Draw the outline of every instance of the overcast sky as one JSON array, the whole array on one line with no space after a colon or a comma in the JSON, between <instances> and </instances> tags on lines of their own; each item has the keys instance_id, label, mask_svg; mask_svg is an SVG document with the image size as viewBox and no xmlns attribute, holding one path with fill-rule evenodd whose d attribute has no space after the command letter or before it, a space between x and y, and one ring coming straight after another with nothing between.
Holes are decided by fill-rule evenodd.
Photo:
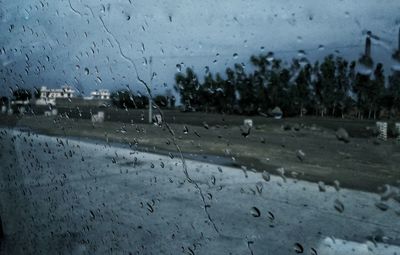
<instances>
[{"instance_id":1,"label":"overcast sky","mask_svg":"<svg viewBox=\"0 0 400 255\"><path fill-rule=\"evenodd\" d=\"M391 55L397 46L398 30L400 26L400 0L394 0L284 0L204 0L173 0L169 1L151 0L22 0L0 0L0 94L8 94L9 88L41 86L58 87L66 83L74 86L87 94L92 90L102 88L117 89L129 85L134 90L144 91L143 86L137 82L136 75L149 82L151 72L155 72L152 88L155 93L161 93L172 86L177 64L183 63L182 71L187 66L193 66L198 73L204 73L204 67L208 65L213 72L223 72L227 66L231 66L236 62L247 63L250 55L271 51L278 57L288 60L297 55L298 50L305 50L310 59L314 60L333 52L349 59L357 59L361 53L365 38L365 33L369 30L378 37L373 40L373 55L376 61L385 62L386 72L390 71ZM154 62L150 66L150 55Z\"/></svg>"}]
</instances>

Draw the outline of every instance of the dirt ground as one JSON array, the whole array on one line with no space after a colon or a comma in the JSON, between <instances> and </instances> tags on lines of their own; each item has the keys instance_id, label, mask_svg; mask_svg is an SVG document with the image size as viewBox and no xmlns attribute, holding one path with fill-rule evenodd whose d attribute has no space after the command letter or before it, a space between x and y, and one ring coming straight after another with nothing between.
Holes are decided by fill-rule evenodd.
<instances>
[{"instance_id":1,"label":"dirt ground","mask_svg":"<svg viewBox=\"0 0 400 255\"><path fill-rule=\"evenodd\" d=\"M245 171L266 171L271 174L290 177L333 185L339 182L341 187L376 192L385 184L400 185L400 144L393 137L384 142L376 139L371 128L375 125L373 121L330 119L306 117L276 120L259 116L252 117L255 127L248 133L241 125L246 117L214 114L168 112L164 114L171 131L164 125L159 126L146 124L146 120L142 118L143 111L139 111L120 121L109 121L93 124L89 119L35 116L12 117L0 116L0 126L28 128L39 133L57 136L68 136L106 142L116 142L134 149L165 154L175 157L179 155L175 142L186 157L223 165L235 166ZM338 140L334 133L340 127L344 128L350 133L350 142L346 143Z\"/></svg>"}]
</instances>

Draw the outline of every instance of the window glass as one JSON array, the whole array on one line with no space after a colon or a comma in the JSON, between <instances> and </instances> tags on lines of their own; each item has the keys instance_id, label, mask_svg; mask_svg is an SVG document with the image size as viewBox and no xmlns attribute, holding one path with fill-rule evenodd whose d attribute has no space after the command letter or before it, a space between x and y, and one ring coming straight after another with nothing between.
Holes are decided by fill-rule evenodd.
<instances>
[{"instance_id":1,"label":"window glass","mask_svg":"<svg viewBox=\"0 0 400 255\"><path fill-rule=\"evenodd\" d=\"M0 254L347 254L400 254L400 2L396 0L303 0L253 0L187 1L87 0L24 0L0 1Z\"/></svg>"}]
</instances>

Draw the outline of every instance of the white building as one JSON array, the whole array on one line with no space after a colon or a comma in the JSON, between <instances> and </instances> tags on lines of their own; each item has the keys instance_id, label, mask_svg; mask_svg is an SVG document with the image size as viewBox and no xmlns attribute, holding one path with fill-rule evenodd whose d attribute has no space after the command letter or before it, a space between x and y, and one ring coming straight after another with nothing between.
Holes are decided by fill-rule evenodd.
<instances>
[{"instance_id":1,"label":"white building","mask_svg":"<svg viewBox=\"0 0 400 255\"><path fill-rule=\"evenodd\" d=\"M57 98L62 98L66 99L75 97L75 91L71 86L65 85L60 88L54 89L48 89L47 87L43 86L41 87L40 92L40 97L36 102L37 105L50 105L48 104L54 105L57 103L55 102Z\"/></svg>"},{"instance_id":2,"label":"white building","mask_svg":"<svg viewBox=\"0 0 400 255\"><path fill-rule=\"evenodd\" d=\"M98 89L100 90L93 91L90 93L90 97L85 97L85 99L92 100L92 99L96 99L109 100L111 96L111 93L106 89Z\"/></svg>"}]
</instances>

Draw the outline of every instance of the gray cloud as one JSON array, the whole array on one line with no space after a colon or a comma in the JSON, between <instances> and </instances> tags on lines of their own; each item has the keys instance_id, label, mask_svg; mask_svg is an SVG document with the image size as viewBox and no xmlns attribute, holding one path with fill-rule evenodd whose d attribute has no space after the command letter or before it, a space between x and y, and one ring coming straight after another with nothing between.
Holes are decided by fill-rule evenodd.
<instances>
[{"instance_id":1,"label":"gray cloud","mask_svg":"<svg viewBox=\"0 0 400 255\"><path fill-rule=\"evenodd\" d=\"M373 0L336 0L332 1L310 0L301 1L293 0L258 0L248 1L234 0L206 1L182 0L166 1L154 0L144 1L124 0L114 1L84 0L35 1L15 0L13 1L0 1L0 93L4 93L16 85L27 87L40 86L57 87L65 83L83 88L86 93L93 89L105 87L112 89L128 84L136 90L145 91L136 78L137 74L143 80L148 81L150 76L149 56L153 56L152 70L156 73L153 88L156 93L165 90L163 83L172 84L177 63L182 63L186 66L192 66L200 72L206 65L213 71L221 71L235 62L246 62L251 54L261 53L261 46L267 51L274 51L279 58L290 59L299 50L306 50L310 59L317 59L338 49L344 57L351 59L357 58L361 52L366 30L370 30L380 38L374 41L373 55L375 59L390 65L390 56L396 46L397 30L400 23L400 2L396 0L377 1ZM238 54L237 58L232 57L234 53Z\"/></svg>"}]
</instances>

